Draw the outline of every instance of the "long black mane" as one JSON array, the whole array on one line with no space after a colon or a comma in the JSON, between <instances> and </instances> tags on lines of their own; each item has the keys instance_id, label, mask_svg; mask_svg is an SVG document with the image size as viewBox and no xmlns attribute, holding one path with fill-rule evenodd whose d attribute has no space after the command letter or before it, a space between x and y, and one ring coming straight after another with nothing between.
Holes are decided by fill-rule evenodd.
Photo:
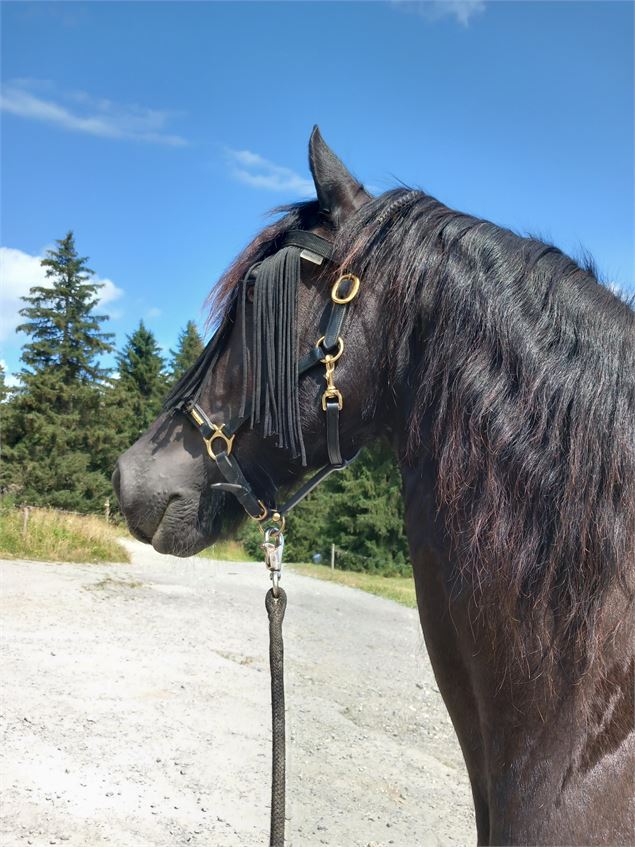
<instances>
[{"instance_id":1,"label":"long black mane","mask_svg":"<svg viewBox=\"0 0 635 847\"><path fill-rule=\"evenodd\" d=\"M336 243L342 266L364 278L364 285L384 288L386 380L410 386L408 443L404 460L415 465L425 433L423 418L432 418L432 448L437 469L437 494L463 575L473 585L480 609L494 608L528 652L541 631L548 633L555 656L571 649L592 660L597 618L608 591L618 582L625 586L635 558L635 314L630 306L598 282L591 267L582 267L551 245L515 234L486 221L451 210L423 192L398 189L368 202L345 226Z\"/></svg>"},{"instance_id":2,"label":"long black mane","mask_svg":"<svg viewBox=\"0 0 635 847\"><path fill-rule=\"evenodd\" d=\"M598 616L610 589L617 584L633 591L629 578L635 556L635 315L631 305L600 284L591 265L584 268L553 246L450 209L423 192L397 188L366 203L338 232L334 244L340 272L352 271L382 293L384 382L405 387L409 437L401 461L415 466L422 449L431 449L437 470L437 497L459 566L457 576L472 586L479 611L496 610L495 621L505 620L504 632L517 640L520 655L526 656L547 638L552 658L572 650L587 663L595 654ZM318 204L311 202L283 208L284 216L262 231L227 271L210 296L212 320L226 319L237 299L241 281L250 266L275 252L287 230L315 225Z\"/></svg>"}]
</instances>

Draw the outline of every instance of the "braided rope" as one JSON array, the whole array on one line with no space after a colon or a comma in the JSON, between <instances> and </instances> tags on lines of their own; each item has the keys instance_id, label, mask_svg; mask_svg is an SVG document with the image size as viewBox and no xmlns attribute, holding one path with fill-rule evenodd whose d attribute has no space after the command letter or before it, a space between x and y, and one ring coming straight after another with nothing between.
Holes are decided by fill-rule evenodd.
<instances>
[{"instance_id":1,"label":"braided rope","mask_svg":"<svg viewBox=\"0 0 635 847\"><path fill-rule=\"evenodd\" d=\"M269 618L272 721L272 764L271 809L270 847L284 847L285 833L285 704L284 681L284 652L282 634L282 625L287 603L287 596L283 589L278 588L278 598L274 597L273 588L268 591L265 600L265 605Z\"/></svg>"}]
</instances>

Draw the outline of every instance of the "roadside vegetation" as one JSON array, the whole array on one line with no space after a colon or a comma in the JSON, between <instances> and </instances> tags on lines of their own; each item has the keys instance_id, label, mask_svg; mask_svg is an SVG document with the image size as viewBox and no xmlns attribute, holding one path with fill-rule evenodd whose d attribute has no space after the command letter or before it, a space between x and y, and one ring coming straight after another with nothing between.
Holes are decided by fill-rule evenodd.
<instances>
[{"instance_id":1,"label":"roadside vegetation","mask_svg":"<svg viewBox=\"0 0 635 847\"><path fill-rule=\"evenodd\" d=\"M332 569L328 566L309 564L292 564L287 567L293 572L301 575L337 583L349 587L358 589L396 602L411 608L416 608L416 600L414 584L412 577L400 576L386 576L379 574Z\"/></svg>"},{"instance_id":2,"label":"roadside vegetation","mask_svg":"<svg viewBox=\"0 0 635 847\"><path fill-rule=\"evenodd\" d=\"M231 541L219 542L200 552L198 556L209 559L220 561L230 561L243 562L253 560L255 556L248 554L241 541ZM258 555L255 559L261 559L262 555Z\"/></svg>"},{"instance_id":3,"label":"roadside vegetation","mask_svg":"<svg viewBox=\"0 0 635 847\"><path fill-rule=\"evenodd\" d=\"M26 511L5 501L0 503L0 559L23 559L56 562L78 562L95 563L104 561L126 563L130 561L128 553L117 541L117 531L103 519L94 515L82 515L41 508L30 508Z\"/></svg>"},{"instance_id":4,"label":"roadside vegetation","mask_svg":"<svg viewBox=\"0 0 635 847\"><path fill-rule=\"evenodd\" d=\"M0 499L0 558L58 562L84 563L111 562L129 563L129 554L117 540L128 534L123 527L110 523L95 515L83 515L50 509L30 507L26 513L24 508L16 508L8 497ZM365 591L412 608L417 605L412 577L341 570L318 564L291 564L285 565L289 570L300 575L332 582ZM247 549L241 541L220 542L198 554L207 559L242 562L261 558L253 539Z\"/></svg>"},{"instance_id":5,"label":"roadside vegetation","mask_svg":"<svg viewBox=\"0 0 635 847\"><path fill-rule=\"evenodd\" d=\"M397 575L388 576L380 573L357 572L339 569L319 564L297 563L285 564L285 568L300 575L332 582L349 587L358 589L396 602L411 608L417 607L413 577ZM245 545L239 541L231 541L218 543L203 551L199 555L206 558L222 561L230 561L243 562L262 558L256 546L255 537Z\"/></svg>"}]
</instances>

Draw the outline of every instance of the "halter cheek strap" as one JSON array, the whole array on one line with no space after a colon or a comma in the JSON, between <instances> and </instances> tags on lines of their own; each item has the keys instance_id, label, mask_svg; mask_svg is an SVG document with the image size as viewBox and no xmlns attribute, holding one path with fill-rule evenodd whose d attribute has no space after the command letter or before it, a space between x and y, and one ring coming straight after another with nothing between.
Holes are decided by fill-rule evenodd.
<instances>
[{"instance_id":1,"label":"halter cheek strap","mask_svg":"<svg viewBox=\"0 0 635 847\"><path fill-rule=\"evenodd\" d=\"M210 421L203 409L196 403L183 405L182 410L202 435L208 455L216 464L226 482L213 484L211 488L227 491L235 496L250 517L261 521L266 516L267 510L263 503L256 497L237 460L231 455L235 433L229 434L224 432L225 425L218 425Z\"/></svg>"},{"instance_id":2,"label":"halter cheek strap","mask_svg":"<svg viewBox=\"0 0 635 847\"><path fill-rule=\"evenodd\" d=\"M193 399L182 399L175 408L181 411L199 431L204 441L209 457L214 461L225 481L209 486L214 490L225 491L234 495L250 517L261 522L267 521L282 522L285 516L329 475L348 466L356 457L346 460L342 457L340 445L339 414L343 406L343 396L334 383L335 367L345 348L341 333L348 306L357 295L361 282L353 274L345 274L336 281L331 292L330 310L324 334L315 345L298 363L298 377L320 364L324 364L326 385L321 401L326 423L326 443L329 462L303 485L280 507L266 505L255 493L233 452L233 443L237 432L251 417L251 409L246 409L243 417L221 424L214 423ZM281 246L294 246L302 248L301 257L319 264L324 260L332 260L332 245L328 241L314 234L298 230L287 233Z\"/></svg>"}]
</instances>

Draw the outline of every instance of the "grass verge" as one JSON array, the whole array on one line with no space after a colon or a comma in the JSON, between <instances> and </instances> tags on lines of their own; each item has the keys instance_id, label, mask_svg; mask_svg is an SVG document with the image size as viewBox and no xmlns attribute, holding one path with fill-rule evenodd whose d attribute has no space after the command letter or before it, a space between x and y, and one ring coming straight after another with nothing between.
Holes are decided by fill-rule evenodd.
<instances>
[{"instance_id":1,"label":"grass verge","mask_svg":"<svg viewBox=\"0 0 635 847\"><path fill-rule=\"evenodd\" d=\"M95 563L104 561L126 563L130 561L128 553L117 541L117 530L97 516L76 514L47 509L29 508L26 529L24 523L24 510L16 508L0 509L0 559L26 559L43 561Z\"/></svg>"},{"instance_id":2,"label":"grass verge","mask_svg":"<svg viewBox=\"0 0 635 847\"><path fill-rule=\"evenodd\" d=\"M292 572L311 577L334 582L349 587L356 588L399 603L410 608L416 608L416 600L414 584L412 577L389 577L375 574L338 570L331 570L329 566L305 564L292 564L288 566Z\"/></svg>"},{"instance_id":3,"label":"grass verge","mask_svg":"<svg viewBox=\"0 0 635 847\"><path fill-rule=\"evenodd\" d=\"M245 550L242 544L237 541L230 540L230 541L219 542L196 554L201 557L221 561L231 561L240 562L251 561L254 559Z\"/></svg>"},{"instance_id":4,"label":"grass verge","mask_svg":"<svg viewBox=\"0 0 635 847\"><path fill-rule=\"evenodd\" d=\"M333 582L349 587L355 588L394 601L411 608L416 608L416 596L412 577L386 576L341 570L332 570L327 565L295 564L285 564L285 568L301 575ZM254 558L248 555L240 541L227 541L218 543L197 554L201 557L223 561L233 561L240 562L249 561Z\"/></svg>"}]
</instances>

